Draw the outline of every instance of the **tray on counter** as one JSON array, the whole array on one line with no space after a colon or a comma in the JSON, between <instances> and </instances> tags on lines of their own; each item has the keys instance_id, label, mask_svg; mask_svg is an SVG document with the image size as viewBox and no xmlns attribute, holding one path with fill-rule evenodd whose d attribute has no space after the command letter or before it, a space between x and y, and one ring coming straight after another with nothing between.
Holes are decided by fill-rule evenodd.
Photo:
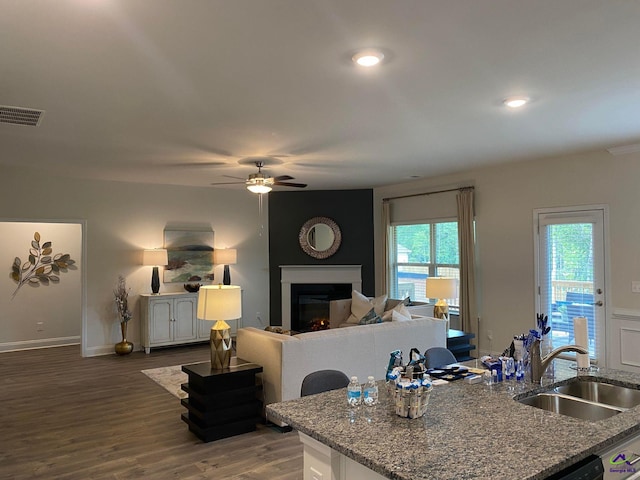
<instances>
[{"instance_id":1,"label":"tray on counter","mask_svg":"<svg viewBox=\"0 0 640 480\"><path fill-rule=\"evenodd\" d=\"M441 368L427 369L426 373L430 375L433 378L451 381L457 380L473 374L473 373L469 371L469 368L463 366L457 365L448 365Z\"/></svg>"}]
</instances>

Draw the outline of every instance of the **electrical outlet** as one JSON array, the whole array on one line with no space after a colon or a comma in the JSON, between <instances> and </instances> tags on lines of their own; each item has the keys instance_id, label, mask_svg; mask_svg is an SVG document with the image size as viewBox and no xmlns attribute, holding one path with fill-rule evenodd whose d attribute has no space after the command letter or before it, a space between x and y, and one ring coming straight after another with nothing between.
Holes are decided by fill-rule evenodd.
<instances>
[{"instance_id":1,"label":"electrical outlet","mask_svg":"<svg viewBox=\"0 0 640 480\"><path fill-rule=\"evenodd\" d=\"M487 337L489 340L493 340L493 334L492 330L487 330Z\"/></svg>"},{"instance_id":2,"label":"electrical outlet","mask_svg":"<svg viewBox=\"0 0 640 480\"><path fill-rule=\"evenodd\" d=\"M36 332L40 332L44 331L44 322L42 321L40 321L36 323Z\"/></svg>"},{"instance_id":3,"label":"electrical outlet","mask_svg":"<svg viewBox=\"0 0 640 480\"><path fill-rule=\"evenodd\" d=\"M632 288L632 293L640 293L640 281L632 281L632 285L631 290Z\"/></svg>"}]
</instances>

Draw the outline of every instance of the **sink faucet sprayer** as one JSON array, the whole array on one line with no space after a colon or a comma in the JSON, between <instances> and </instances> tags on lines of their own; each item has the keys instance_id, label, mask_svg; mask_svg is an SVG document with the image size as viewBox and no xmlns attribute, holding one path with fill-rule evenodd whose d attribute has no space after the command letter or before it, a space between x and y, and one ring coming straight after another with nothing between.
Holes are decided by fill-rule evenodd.
<instances>
[{"instance_id":1,"label":"sink faucet sprayer","mask_svg":"<svg viewBox=\"0 0 640 480\"><path fill-rule=\"evenodd\" d=\"M540 384L543 375L553 359L563 352L573 352L585 354L590 353L584 348L577 345L567 345L556 348L549 353L543 358L541 356L539 339L535 339L531 346L529 362L530 366L531 378L532 383L536 384Z\"/></svg>"}]
</instances>

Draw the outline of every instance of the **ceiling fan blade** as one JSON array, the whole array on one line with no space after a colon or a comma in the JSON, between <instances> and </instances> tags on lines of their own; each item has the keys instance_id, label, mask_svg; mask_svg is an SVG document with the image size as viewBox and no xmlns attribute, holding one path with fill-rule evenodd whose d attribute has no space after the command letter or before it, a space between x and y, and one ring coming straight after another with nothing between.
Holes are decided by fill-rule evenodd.
<instances>
[{"instance_id":1,"label":"ceiling fan blade","mask_svg":"<svg viewBox=\"0 0 640 480\"><path fill-rule=\"evenodd\" d=\"M227 185L240 184L244 184L245 182L243 181L241 182L219 182L209 184L211 185Z\"/></svg>"},{"instance_id":2,"label":"ceiling fan blade","mask_svg":"<svg viewBox=\"0 0 640 480\"><path fill-rule=\"evenodd\" d=\"M295 187L299 188L303 188L307 187L307 184L296 183L288 182L276 182L278 181L274 182L274 185L282 186Z\"/></svg>"},{"instance_id":3,"label":"ceiling fan blade","mask_svg":"<svg viewBox=\"0 0 640 480\"><path fill-rule=\"evenodd\" d=\"M283 175L275 177L274 176L274 181L277 182L291 180L292 180L295 178L288 175Z\"/></svg>"},{"instance_id":4,"label":"ceiling fan blade","mask_svg":"<svg viewBox=\"0 0 640 480\"><path fill-rule=\"evenodd\" d=\"M246 179L242 177L238 177L230 175L222 175L223 177L236 179L245 181Z\"/></svg>"},{"instance_id":5,"label":"ceiling fan blade","mask_svg":"<svg viewBox=\"0 0 640 480\"><path fill-rule=\"evenodd\" d=\"M153 166L170 167L185 167L189 168L193 167L198 168L209 168L229 166L229 162L217 161L205 161L203 162L185 162L169 163L161 165L154 164Z\"/></svg>"}]
</instances>

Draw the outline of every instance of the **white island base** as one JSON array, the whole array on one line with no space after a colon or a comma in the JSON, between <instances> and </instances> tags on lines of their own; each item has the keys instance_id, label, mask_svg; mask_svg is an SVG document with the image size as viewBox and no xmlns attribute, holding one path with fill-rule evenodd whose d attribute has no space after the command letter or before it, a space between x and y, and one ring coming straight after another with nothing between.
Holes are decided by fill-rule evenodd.
<instances>
[{"instance_id":1,"label":"white island base","mask_svg":"<svg viewBox=\"0 0 640 480\"><path fill-rule=\"evenodd\" d=\"M303 452L304 464L304 480L385 480L386 478L361 464L303 433L298 431L300 440L304 448Z\"/></svg>"}]
</instances>

